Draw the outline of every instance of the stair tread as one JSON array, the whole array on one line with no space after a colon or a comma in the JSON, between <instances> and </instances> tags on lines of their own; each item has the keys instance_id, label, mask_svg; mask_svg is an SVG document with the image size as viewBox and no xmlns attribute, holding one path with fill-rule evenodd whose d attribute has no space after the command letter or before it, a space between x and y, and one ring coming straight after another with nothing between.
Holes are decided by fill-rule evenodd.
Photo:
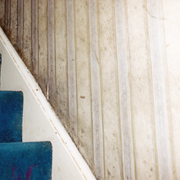
<instances>
[{"instance_id":1,"label":"stair tread","mask_svg":"<svg viewBox=\"0 0 180 180\"><path fill-rule=\"evenodd\" d=\"M3 142L21 142L22 140L22 125L23 107L23 93L18 91L0 91L0 143Z\"/></svg>"},{"instance_id":2,"label":"stair tread","mask_svg":"<svg viewBox=\"0 0 180 180\"><path fill-rule=\"evenodd\" d=\"M52 157L52 147L50 142L17 142L13 143L0 143L0 179L18 179L25 180L23 179L30 180L49 180L51 179Z\"/></svg>"}]
</instances>

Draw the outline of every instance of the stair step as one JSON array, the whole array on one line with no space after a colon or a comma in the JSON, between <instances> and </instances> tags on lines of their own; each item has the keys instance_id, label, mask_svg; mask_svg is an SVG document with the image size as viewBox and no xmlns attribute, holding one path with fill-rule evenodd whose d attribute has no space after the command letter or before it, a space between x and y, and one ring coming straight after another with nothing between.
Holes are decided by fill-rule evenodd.
<instances>
[{"instance_id":1,"label":"stair step","mask_svg":"<svg viewBox=\"0 0 180 180\"><path fill-rule=\"evenodd\" d=\"M29 142L23 143L18 142L16 143L0 143L0 179L5 180L11 180L9 179L18 180L49 180L51 179L52 159L52 147L50 142Z\"/></svg>"},{"instance_id":2,"label":"stair step","mask_svg":"<svg viewBox=\"0 0 180 180\"><path fill-rule=\"evenodd\" d=\"M14 91L0 91L0 143L7 142L21 142L22 140L22 124L23 106L23 94L22 92Z\"/></svg>"}]
</instances>

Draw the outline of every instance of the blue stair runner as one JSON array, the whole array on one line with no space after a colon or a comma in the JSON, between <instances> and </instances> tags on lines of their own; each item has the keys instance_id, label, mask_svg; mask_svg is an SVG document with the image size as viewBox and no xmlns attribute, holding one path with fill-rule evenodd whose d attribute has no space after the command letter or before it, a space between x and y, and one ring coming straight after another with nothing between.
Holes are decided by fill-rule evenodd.
<instances>
[{"instance_id":1,"label":"blue stair runner","mask_svg":"<svg viewBox=\"0 0 180 180\"><path fill-rule=\"evenodd\" d=\"M22 142L22 128L23 100L23 96L22 92L6 91L0 91L0 180L51 180L52 162L52 147L50 142Z\"/></svg>"},{"instance_id":2,"label":"blue stair runner","mask_svg":"<svg viewBox=\"0 0 180 180\"><path fill-rule=\"evenodd\" d=\"M0 91L0 143L5 142L22 142L22 122L23 104L23 96L22 92L4 91Z\"/></svg>"}]
</instances>

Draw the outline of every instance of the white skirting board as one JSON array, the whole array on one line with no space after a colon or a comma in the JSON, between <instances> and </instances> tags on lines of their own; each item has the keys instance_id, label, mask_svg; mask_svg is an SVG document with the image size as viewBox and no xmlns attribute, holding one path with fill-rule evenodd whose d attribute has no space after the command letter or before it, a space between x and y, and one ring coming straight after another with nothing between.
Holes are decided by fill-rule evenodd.
<instances>
[{"instance_id":1,"label":"white skirting board","mask_svg":"<svg viewBox=\"0 0 180 180\"><path fill-rule=\"evenodd\" d=\"M0 54L2 55L1 84L1 90L23 91L24 100L23 125L23 142L36 141L51 141L53 148L53 157L52 180L95 180L95 178L87 164L82 157L66 131L57 117L54 111L43 94L40 88L33 77L30 72L25 65L4 33L0 27Z\"/></svg>"}]
</instances>

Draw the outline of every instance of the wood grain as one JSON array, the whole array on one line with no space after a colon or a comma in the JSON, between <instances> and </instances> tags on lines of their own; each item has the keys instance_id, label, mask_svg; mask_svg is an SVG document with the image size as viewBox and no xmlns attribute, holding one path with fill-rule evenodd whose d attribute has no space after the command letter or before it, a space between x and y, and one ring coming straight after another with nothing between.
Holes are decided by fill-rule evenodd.
<instances>
[{"instance_id":1,"label":"wood grain","mask_svg":"<svg viewBox=\"0 0 180 180\"><path fill-rule=\"evenodd\" d=\"M7 35L9 36L10 34L10 25L11 19L10 21L11 15L10 17L11 11L11 0L6 0L5 3L5 16L4 27L5 25L4 29Z\"/></svg>"},{"instance_id":2,"label":"wood grain","mask_svg":"<svg viewBox=\"0 0 180 180\"><path fill-rule=\"evenodd\" d=\"M173 179L179 179L180 177L180 173L179 171L180 165L179 161L180 157L180 147L179 142L180 134L179 130L180 126L179 122L180 114L179 96L180 90L179 77L180 79L179 71L180 65L179 61L180 53L178 49L178 48L180 44L180 36L176 35L178 34L180 29L178 15L179 17L180 13L178 9L180 8L180 2L174 0L170 1L165 0L162 2L162 18L164 19L163 23L164 27L164 38L165 36L164 45L165 61L167 77L166 80L166 84L167 100L169 119L169 126L170 134L172 149L171 155L172 161Z\"/></svg>"},{"instance_id":3,"label":"wood grain","mask_svg":"<svg viewBox=\"0 0 180 180\"><path fill-rule=\"evenodd\" d=\"M132 2L132 1L128 0L127 3L128 30L129 38L129 48L130 56L129 54L130 62L131 83L132 109L132 115L134 134L133 133L134 139L134 151L136 170L136 179L146 179L153 180L157 178L156 166L155 162L156 162L155 152L156 150L154 144L155 139L154 135L153 122L152 114L151 97L149 89L152 84L148 82L150 78L148 72L151 67L149 65L149 53L145 44L147 43L146 26L147 21L145 8L141 7L146 6L145 2L136 0ZM130 14L134 14L133 16Z\"/></svg>"},{"instance_id":4,"label":"wood grain","mask_svg":"<svg viewBox=\"0 0 180 180\"><path fill-rule=\"evenodd\" d=\"M23 9L23 0L18 0L17 3L17 12L18 10L17 17L17 25L18 23L17 28L17 49L19 53L20 56L22 56L22 50L21 52L23 45L23 20L24 16ZM11 3L13 3L12 0ZM12 5L11 6L12 8Z\"/></svg>"},{"instance_id":5,"label":"wood grain","mask_svg":"<svg viewBox=\"0 0 180 180\"><path fill-rule=\"evenodd\" d=\"M5 17L5 0L0 0L0 25L2 28L3 29L4 29Z\"/></svg>"},{"instance_id":6,"label":"wood grain","mask_svg":"<svg viewBox=\"0 0 180 180\"><path fill-rule=\"evenodd\" d=\"M32 27L31 25L32 21L31 14L32 16L31 0L26 0L24 4L23 5L24 13L23 30L23 42L22 57L24 62L30 71L32 72L32 53L31 49L32 50L31 46L32 38L31 39L32 31Z\"/></svg>"},{"instance_id":7,"label":"wood grain","mask_svg":"<svg viewBox=\"0 0 180 180\"><path fill-rule=\"evenodd\" d=\"M169 180L173 179L172 174L172 165L170 145L169 132L169 126L167 110L166 90L165 87L164 65L163 58L164 58L163 53L163 42L161 28L161 19L159 9L160 4L156 1L152 1L147 3L148 18L149 26L150 48L151 58L153 83L154 101L155 116L156 134L157 149L158 161L158 169L159 179L169 179Z\"/></svg>"},{"instance_id":8,"label":"wood grain","mask_svg":"<svg viewBox=\"0 0 180 180\"><path fill-rule=\"evenodd\" d=\"M89 3L89 37L90 55L90 59L91 83L91 91L92 111L93 129L94 157L94 172L98 180L104 179L104 145L103 128L102 118L101 97L101 88L100 69L99 58L98 37L98 23L97 4L96 0L90 0Z\"/></svg>"},{"instance_id":9,"label":"wood grain","mask_svg":"<svg viewBox=\"0 0 180 180\"><path fill-rule=\"evenodd\" d=\"M118 95L117 74L115 70L117 65L116 63L115 46L115 34L114 17L113 13L114 9L113 7L112 1L106 0L98 0L99 30L99 62L101 70L101 74L102 102L103 124L104 132L104 150L105 156L104 154L105 162L105 179L110 179L112 180L121 179L122 175L121 170L121 159L120 142L119 123ZM108 46L108 51L107 49Z\"/></svg>"},{"instance_id":10,"label":"wood grain","mask_svg":"<svg viewBox=\"0 0 180 180\"><path fill-rule=\"evenodd\" d=\"M11 16L10 31L10 40L13 45L17 51L17 45L16 47L17 43L17 27L18 29L17 22L17 12L18 8L17 3L19 1L15 0L11 0Z\"/></svg>"},{"instance_id":11,"label":"wood grain","mask_svg":"<svg viewBox=\"0 0 180 180\"><path fill-rule=\"evenodd\" d=\"M71 136L76 144L78 143L78 137L77 133L78 129L77 116L77 100L76 77L76 68L75 49L75 39L74 28L75 24L74 19L74 1L72 0L68 0L66 1L67 15L67 46L68 64L68 87L69 105L69 132Z\"/></svg>"},{"instance_id":12,"label":"wood grain","mask_svg":"<svg viewBox=\"0 0 180 180\"><path fill-rule=\"evenodd\" d=\"M47 21L48 21L47 18L48 18L47 11L48 7L47 6L47 0L39 0L38 9L39 7L39 15L38 20L39 24L38 33L39 34L38 38L39 46L38 44L39 51L38 49L39 57L39 77L39 84L42 89L43 92L46 97L47 95L47 91L48 71L48 54L47 50L48 40L48 35L47 30L48 32Z\"/></svg>"},{"instance_id":13,"label":"wood grain","mask_svg":"<svg viewBox=\"0 0 180 180\"><path fill-rule=\"evenodd\" d=\"M55 25L54 22L54 0L48 0L48 77L49 93L48 91L49 96L48 97L51 104L56 111L57 104L56 106L56 78L56 64L55 47L54 30Z\"/></svg>"},{"instance_id":14,"label":"wood grain","mask_svg":"<svg viewBox=\"0 0 180 180\"><path fill-rule=\"evenodd\" d=\"M98 180L144 179L151 180L168 180L180 178L179 170L180 166L179 125L180 112L179 99L180 95L179 74L180 65L179 60L180 55L179 50L180 41L179 30L180 3L175 0L150 0L133 0L51 0L0 0L0 24L19 53L41 87L43 92L50 102L65 127Z\"/></svg>"},{"instance_id":15,"label":"wood grain","mask_svg":"<svg viewBox=\"0 0 180 180\"><path fill-rule=\"evenodd\" d=\"M120 111L121 133L122 149L123 169L123 178L126 179L135 179L134 155L133 146L132 122L131 101L130 88L129 69L128 65L129 67L128 61L129 63L128 42L128 37L127 24L126 3L118 0L115 1L116 12L115 10L116 24L116 32L117 50L118 72L119 95L120 101Z\"/></svg>"},{"instance_id":16,"label":"wood grain","mask_svg":"<svg viewBox=\"0 0 180 180\"><path fill-rule=\"evenodd\" d=\"M39 72L38 71L39 68L37 67L39 66L38 59L38 0L37 1L35 0L30 1L32 2L32 29L31 33L32 33L31 39L32 38L31 44L32 52L32 72L36 80L38 81Z\"/></svg>"},{"instance_id":17,"label":"wood grain","mask_svg":"<svg viewBox=\"0 0 180 180\"><path fill-rule=\"evenodd\" d=\"M65 0L59 1L60 0L56 0L55 3L55 26L56 50L56 73L57 99L57 113L61 120L63 124L66 128L67 130L69 129L68 114L69 110L68 109L68 89L67 62L67 55L66 36L67 35L66 28L66 4Z\"/></svg>"},{"instance_id":18,"label":"wood grain","mask_svg":"<svg viewBox=\"0 0 180 180\"><path fill-rule=\"evenodd\" d=\"M85 158L90 167L93 167L93 150L92 133L91 108L90 86L89 63L89 52L88 35L87 2L87 1L76 0L75 5L75 19L76 25L75 23L76 49L76 60L77 88L77 92L78 114L78 147Z\"/></svg>"}]
</instances>

